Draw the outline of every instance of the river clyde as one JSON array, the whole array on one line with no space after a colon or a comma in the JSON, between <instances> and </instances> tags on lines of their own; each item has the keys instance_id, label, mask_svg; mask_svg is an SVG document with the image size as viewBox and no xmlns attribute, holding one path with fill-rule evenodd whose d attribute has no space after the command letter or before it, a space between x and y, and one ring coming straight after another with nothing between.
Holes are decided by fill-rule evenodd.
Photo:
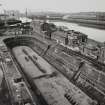
<instances>
[{"instance_id":1,"label":"river clyde","mask_svg":"<svg viewBox=\"0 0 105 105\"><path fill-rule=\"evenodd\" d=\"M67 27L71 30L73 30L81 32L89 36L87 37L97 41L102 42L104 42L105 40L105 30L93 28L89 27L81 26L77 24L73 23L65 22L58 21L60 22L56 21L58 22L54 21L50 21L53 23L58 26L66 26Z\"/></svg>"}]
</instances>

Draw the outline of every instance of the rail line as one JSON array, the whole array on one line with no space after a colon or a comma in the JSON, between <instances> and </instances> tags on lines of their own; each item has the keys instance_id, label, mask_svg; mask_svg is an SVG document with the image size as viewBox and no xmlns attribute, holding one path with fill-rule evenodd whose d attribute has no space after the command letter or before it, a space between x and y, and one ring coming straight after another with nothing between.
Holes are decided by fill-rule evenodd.
<instances>
[{"instance_id":1,"label":"rail line","mask_svg":"<svg viewBox=\"0 0 105 105\"><path fill-rule=\"evenodd\" d=\"M100 62L95 59L94 59L82 54L79 52L74 51L62 45L56 43L56 41L51 41L53 40L50 41L49 39L48 41L52 42L52 46L54 44L56 47L56 44L60 46L61 49L63 46L63 50L61 50L70 55L74 55L79 56L79 57L84 59L85 60L86 60L91 63L96 67L104 72L105 72L104 68L105 70L105 64L104 64ZM40 39L40 41L41 39L43 43L43 39L40 37L43 37L42 34L35 32L39 35ZM38 39L38 37L35 38ZM46 40L47 40L47 39L46 38Z\"/></svg>"},{"instance_id":2,"label":"rail line","mask_svg":"<svg viewBox=\"0 0 105 105\"><path fill-rule=\"evenodd\" d=\"M96 67L102 71L105 72L104 68L105 70L105 64L102 63L97 61L97 60L91 58L82 54L79 52L74 51L68 48L61 45L59 45L63 48L62 51L64 52L68 54L69 55L71 55L80 56L78 57L82 58L87 61L91 63Z\"/></svg>"}]
</instances>

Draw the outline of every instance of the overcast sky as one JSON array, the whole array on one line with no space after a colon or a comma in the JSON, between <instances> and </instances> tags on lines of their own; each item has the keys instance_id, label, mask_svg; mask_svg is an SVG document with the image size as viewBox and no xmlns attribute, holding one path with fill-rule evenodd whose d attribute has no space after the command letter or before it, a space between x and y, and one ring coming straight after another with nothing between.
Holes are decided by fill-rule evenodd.
<instances>
[{"instance_id":1,"label":"overcast sky","mask_svg":"<svg viewBox=\"0 0 105 105\"><path fill-rule=\"evenodd\" d=\"M21 10L19 11L24 12L26 7L30 12L30 10L35 11L49 11L64 12L77 12L92 11L105 11L105 0L0 0L0 2L2 5L0 8L0 10L4 9L8 9L13 10L11 9Z\"/></svg>"}]
</instances>

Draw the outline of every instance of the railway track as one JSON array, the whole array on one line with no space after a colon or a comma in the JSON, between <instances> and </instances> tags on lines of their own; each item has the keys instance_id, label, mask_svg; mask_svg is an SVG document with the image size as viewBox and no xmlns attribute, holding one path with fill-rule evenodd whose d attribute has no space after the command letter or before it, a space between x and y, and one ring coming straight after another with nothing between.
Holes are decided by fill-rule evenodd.
<instances>
[{"instance_id":1,"label":"railway track","mask_svg":"<svg viewBox=\"0 0 105 105\"><path fill-rule=\"evenodd\" d=\"M97 61L97 60L91 58L82 54L79 52L74 51L68 48L61 45L60 44L60 48L61 48L63 52L67 53L69 55L74 55L79 57L91 63L100 70L104 72L105 72L105 64L102 63Z\"/></svg>"},{"instance_id":2,"label":"railway track","mask_svg":"<svg viewBox=\"0 0 105 105\"><path fill-rule=\"evenodd\" d=\"M59 44L59 46L62 49L63 48L63 50L66 53L70 55L75 55L75 56L79 56L81 58L93 64L96 67L102 71L105 72L105 64L104 64L96 60L96 59L94 59L82 54L80 52L77 52L72 50L64 46ZM52 41L52 40L50 41L49 39L48 42L51 42L51 44L56 46L57 43L56 43L56 41ZM43 42L43 37L42 34L36 32L39 35L40 39ZM38 39L38 36L36 36L36 39ZM46 40L47 41L47 40Z\"/></svg>"},{"instance_id":3,"label":"railway track","mask_svg":"<svg viewBox=\"0 0 105 105\"><path fill-rule=\"evenodd\" d=\"M101 69L101 70L105 72L105 69L104 71L105 67L105 64L104 64L100 62L95 59L89 57L80 53L81 52L76 52L70 49L68 49L68 48L61 45L60 46L64 47L66 53L73 55L79 56L80 57L92 63L93 65L94 63L94 67L95 66ZM42 36L43 38L42 34L37 33L39 36L41 41L42 40L43 41L41 38ZM56 41L52 41L51 39L52 46L54 43L56 46ZM50 41L49 39L48 41ZM37 37L36 36L36 38L37 38ZM47 41L47 40L46 39L46 41Z\"/></svg>"}]
</instances>

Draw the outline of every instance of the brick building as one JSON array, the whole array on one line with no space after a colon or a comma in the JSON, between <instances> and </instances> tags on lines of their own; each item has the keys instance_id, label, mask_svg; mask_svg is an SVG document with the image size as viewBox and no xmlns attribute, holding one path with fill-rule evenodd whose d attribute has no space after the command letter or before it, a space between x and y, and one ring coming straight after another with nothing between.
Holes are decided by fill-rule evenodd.
<instances>
[{"instance_id":1,"label":"brick building","mask_svg":"<svg viewBox=\"0 0 105 105\"><path fill-rule=\"evenodd\" d=\"M52 34L52 39L54 39L60 42L61 43L62 43L69 46L75 47L86 44L87 40L87 35L83 35L85 34L72 30L67 31L69 32L57 31Z\"/></svg>"}]
</instances>

